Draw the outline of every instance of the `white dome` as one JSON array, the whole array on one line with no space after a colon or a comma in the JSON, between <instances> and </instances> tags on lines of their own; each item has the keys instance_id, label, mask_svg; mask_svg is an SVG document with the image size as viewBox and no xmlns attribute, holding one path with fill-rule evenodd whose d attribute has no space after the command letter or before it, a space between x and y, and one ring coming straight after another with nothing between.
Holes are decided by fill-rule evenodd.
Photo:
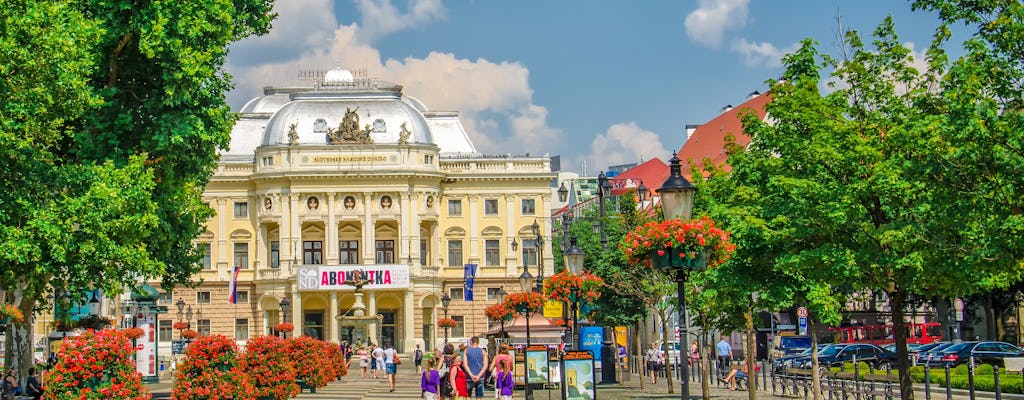
<instances>
[{"instance_id":1,"label":"white dome","mask_svg":"<svg viewBox=\"0 0 1024 400\"><path fill-rule=\"evenodd\" d=\"M339 66L327 72L326 72L323 78L323 83L327 85L346 84L350 84L354 82L354 78L353 74L349 71Z\"/></svg>"}]
</instances>

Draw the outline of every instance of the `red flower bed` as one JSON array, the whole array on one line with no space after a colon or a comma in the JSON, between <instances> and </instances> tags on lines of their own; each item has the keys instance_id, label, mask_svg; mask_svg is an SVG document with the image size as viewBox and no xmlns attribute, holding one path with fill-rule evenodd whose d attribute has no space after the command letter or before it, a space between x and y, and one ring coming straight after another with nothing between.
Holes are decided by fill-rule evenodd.
<instances>
[{"instance_id":1,"label":"red flower bed","mask_svg":"<svg viewBox=\"0 0 1024 400\"><path fill-rule=\"evenodd\" d=\"M579 301L586 302L592 302L596 300L600 297L600 287L605 283L601 278L584 271L581 275L575 275L565 270L545 280L543 287L545 296L551 299L568 303L573 301L574 291Z\"/></svg>"},{"instance_id":2,"label":"red flower bed","mask_svg":"<svg viewBox=\"0 0 1024 400\"><path fill-rule=\"evenodd\" d=\"M124 330L124 333L128 338L133 339L137 339L143 336L145 333L143 329L135 327L131 327L133 328L128 328Z\"/></svg>"},{"instance_id":3,"label":"red flower bed","mask_svg":"<svg viewBox=\"0 0 1024 400\"><path fill-rule=\"evenodd\" d=\"M136 372L133 358L135 353L127 336L122 331L112 330L103 330L95 332L88 331L79 336L69 337L65 340L57 354L57 364L46 376L46 399L149 399L151 395L141 382L141 375Z\"/></svg>"},{"instance_id":4,"label":"red flower bed","mask_svg":"<svg viewBox=\"0 0 1024 400\"><path fill-rule=\"evenodd\" d=\"M335 363L331 360L327 349L323 346L324 342L307 336L298 336L287 340L287 352L294 364L296 373L296 379L303 380L307 386L319 388L336 379Z\"/></svg>"},{"instance_id":5,"label":"red flower bed","mask_svg":"<svg viewBox=\"0 0 1024 400\"><path fill-rule=\"evenodd\" d=\"M490 319L496 321L500 321L510 319L514 313L514 311L504 303L500 303L489 306L485 308L485 315Z\"/></svg>"},{"instance_id":6,"label":"red flower bed","mask_svg":"<svg viewBox=\"0 0 1024 400\"><path fill-rule=\"evenodd\" d=\"M292 332L294 329L294 325L291 323L283 322L285 323L280 323L275 326L275 330L282 332Z\"/></svg>"},{"instance_id":7,"label":"red flower bed","mask_svg":"<svg viewBox=\"0 0 1024 400\"><path fill-rule=\"evenodd\" d=\"M200 338L190 344L185 351L185 358L179 363L172 391L172 397L177 400L251 399L256 397L256 392L250 381L250 376L238 367L238 348L233 340L222 335L212 335Z\"/></svg>"},{"instance_id":8,"label":"red flower bed","mask_svg":"<svg viewBox=\"0 0 1024 400\"><path fill-rule=\"evenodd\" d=\"M248 374L255 389L255 398L264 397L277 400L284 400L297 395L300 391L296 381L296 371L294 363L287 352L287 345L284 339L273 336L257 336L250 338L247 342L245 352L239 361L239 368Z\"/></svg>"},{"instance_id":9,"label":"red flower bed","mask_svg":"<svg viewBox=\"0 0 1024 400\"><path fill-rule=\"evenodd\" d=\"M193 330L185 330L181 332L181 336L187 339L194 339L198 336L198 332L197 332Z\"/></svg>"},{"instance_id":10,"label":"red flower bed","mask_svg":"<svg viewBox=\"0 0 1024 400\"><path fill-rule=\"evenodd\" d=\"M440 328L453 328L457 326L458 324L456 320L449 318L443 318L437 320L437 326Z\"/></svg>"}]
</instances>

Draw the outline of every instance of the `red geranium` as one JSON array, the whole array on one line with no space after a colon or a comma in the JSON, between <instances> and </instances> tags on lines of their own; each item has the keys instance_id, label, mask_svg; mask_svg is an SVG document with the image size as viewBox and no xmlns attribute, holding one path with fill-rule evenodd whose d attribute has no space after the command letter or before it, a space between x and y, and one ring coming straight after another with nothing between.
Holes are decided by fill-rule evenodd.
<instances>
[{"instance_id":1,"label":"red geranium","mask_svg":"<svg viewBox=\"0 0 1024 400\"><path fill-rule=\"evenodd\" d=\"M17 322L22 322L24 318L23 314L20 309L12 304L6 304L2 307L0 307L0 317L9 317Z\"/></svg>"},{"instance_id":2,"label":"red geranium","mask_svg":"<svg viewBox=\"0 0 1024 400\"><path fill-rule=\"evenodd\" d=\"M282 332L291 332L294 330L294 326L292 323L284 322L285 323L280 323L275 326L275 330Z\"/></svg>"},{"instance_id":3,"label":"red geranium","mask_svg":"<svg viewBox=\"0 0 1024 400\"><path fill-rule=\"evenodd\" d=\"M198 332L197 332L193 330L185 330L181 332L181 336L187 339L194 339L198 336Z\"/></svg>"},{"instance_id":4,"label":"red geranium","mask_svg":"<svg viewBox=\"0 0 1024 400\"><path fill-rule=\"evenodd\" d=\"M336 378L335 365L330 359L327 349L323 347L323 342L308 336L300 336L286 339L286 350L289 357L294 363L296 379L304 381L305 385L316 388L325 386Z\"/></svg>"},{"instance_id":5,"label":"red geranium","mask_svg":"<svg viewBox=\"0 0 1024 400\"><path fill-rule=\"evenodd\" d=\"M285 340L275 336L258 336L250 338L247 342L245 352L239 361L239 368L248 374L255 389L255 394L252 398L259 398L264 397L277 400L284 400L296 396L299 392L299 388L296 383L296 372L294 363L288 355Z\"/></svg>"},{"instance_id":6,"label":"red geranium","mask_svg":"<svg viewBox=\"0 0 1024 400\"><path fill-rule=\"evenodd\" d=\"M437 326L441 328L453 328L457 326L458 324L456 320L449 318L443 318L437 320Z\"/></svg>"},{"instance_id":7,"label":"red geranium","mask_svg":"<svg viewBox=\"0 0 1024 400\"><path fill-rule=\"evenodd\" d=\"M185 356L175 373L172 397L177 400L250 399L256 396L255 390L250 381L250 377L238 367L238 348L233 340L222 335L213 335L200 338L190 344L185 352Z\"/></svg>"},{"instance_id":8,"label":"red geranium","mask_svg":"<svg viewBox=\"0 0 1024 400\"><path fill-rule=\"evenodd\" d=\"M600 297L600 287L605 283L601 278L587 272L577 275L573 274L567 270L563 271L550 277L543 285L544 293L549 299L568 303L573 301L574 292L578 300L585 302L592 302L596 300Z\"/></svg>"},{"instance_id":9,"label":"red geranium","mask_svg":"<svg viewBox=\"0 0 1024 400\"><path fill-rule=\"evenodd\" d=\"M133 328L128 328L124 330L124 333L128 338L133 339L137 339L143 336L145 333L143 329L135 327L131 327Z\"/></svg>"},{"instance_id":10,"label":"red geranium","mask_svg":"<svg viewBox=\"0 0 1024 400\"><path fill-rule=\"evenodd\" d=\"M521 312L524 309L531 311L541 308L545 300L542 294L530 291L531 292L521 292L508 294L505 299L505 306L517 312Z\"/></svg>"},{"instance_id":11,"label":"red geranium","mask_svg":"<svg viewBox=\"0 0 1024 400\"><path fill-rule=\"evenodd\" d=\"M179 321L173 323L172 328L178 330L182 330L189 329L190 326L188 322Z\"/></svg>"},{"instance_id":12,"label":"red geranium","mask_svg":"<svg viewBox=\"0 0 1024 400\"><path fill-rule=\"evenodd\" d=\"M133 358L135 354L129 339L122 331L112 330L87 331L80 335L66 338L57 354L57 363L46 377L46 399L149 399L151 395L141 382L141 374L137 373Z\"/></svg>"},{"instance_id":13,"label":"red geranium","mask_svg":"<svg viewBox=\"0 0 1024 400\"><path fill-rule=\"evenodd\" d=\"M329 342L321 341L321 343L325 348L329 356L331 362L334 366L334 370L336 379L340 379L343 376L347 375L347 363L345 358L341 351L340 347Z\"/></svg>"},{"instance_id":14,"label":"red geranium","mask_svg":"<svg viewBox=\"0 0 1024 400\"><path fill-rule=\"evenodd\" d=\"M514 313L513 310L508 307L503 303L500 303L489 306L485 309L485 315L490 319L496 321L506 320L511 318Z\"/></svg>"},{"instance_id":15,"label":"red geranium","mask_svg":"<svg viewBox=\"0 0 1024 400\"><path fill-rule=\"evenodd\" d=\"M619 245L630 262L649 264L651 255L664 256L666 251L679 252L670 256L696 259L706 252L707 258L707 267L712 268L724 263L735 250L735 245L730 240L728 232L715 226L714 221L709 218L705 217L698 220L687 221L675 220L668 220L661 222L649 222L636 228L625 236Z\"/></svg>"}]
</instances>

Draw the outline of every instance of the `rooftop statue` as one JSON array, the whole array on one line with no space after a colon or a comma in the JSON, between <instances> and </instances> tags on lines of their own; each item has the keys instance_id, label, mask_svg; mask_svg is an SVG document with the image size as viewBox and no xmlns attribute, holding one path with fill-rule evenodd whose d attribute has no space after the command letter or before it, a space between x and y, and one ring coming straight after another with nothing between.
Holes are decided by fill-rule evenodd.
<instances>
[{"instance_id":1,"label":"rooftop statue","mask_svg":"<svg viewBox=\"0 0 1024 400\"><path fill-rule=\"evenodd\" d=\"M399 144L405 145L409 143L409 138L411 135L411 131L408 130L406 121L401 124L401 129L400 133Z\"/></svg>"},{"instance_id":2,"label":"rooftop statue","mask_svg":"<svg viewBox=\"0 0 1024 400\"><path fill-rule=\"evenodd\" d=\"M337 129L328 128L327 134L329 144L344 144L349 143L372 144L373 140L370 136L371 129L368 124L366 129L359 129L359 122L358 107L354 110L346 107L346 113Z\"/></svg>"}]
</instances>

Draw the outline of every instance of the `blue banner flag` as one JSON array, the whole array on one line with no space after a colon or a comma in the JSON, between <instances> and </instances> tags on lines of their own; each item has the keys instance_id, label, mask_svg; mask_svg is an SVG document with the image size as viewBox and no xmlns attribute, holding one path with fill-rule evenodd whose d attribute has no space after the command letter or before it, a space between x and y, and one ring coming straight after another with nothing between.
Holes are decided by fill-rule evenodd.
<instances>
[{"instance_id":1,"label":"blue banner flag","mask_svg":"<svg viewBox=\"0 0 1024 400\"><path fill-rule=\"evenodd\" d=\"M464 264L464 301L474 301L473 292L475 274L477 269L477 264Z\"/></svg>"}]
</instances>

